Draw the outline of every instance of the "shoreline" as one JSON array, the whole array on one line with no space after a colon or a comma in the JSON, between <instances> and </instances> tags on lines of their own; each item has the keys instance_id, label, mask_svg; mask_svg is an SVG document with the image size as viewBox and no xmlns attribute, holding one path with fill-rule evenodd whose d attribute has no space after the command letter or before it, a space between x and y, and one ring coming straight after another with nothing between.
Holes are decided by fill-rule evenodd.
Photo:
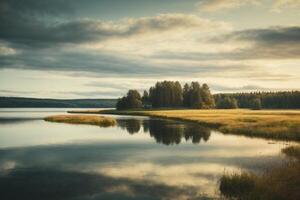
<instances>
[{"instance_id":1,"label":"shoreline","mask_svg":"<svg viewBox=\"0 0 300 200\"><path fill-rule=\"evenodd\" d=\"M160 110L124 110L120 111L116 110L94 110L72 111L68 111L68 113L79 114L95 114L126 115L130 115L154 117L197 123L204 126L218 130L225 134L242 135L250 137L264 138L273 140L292 141L300 142L300 110L259 110L237 109L222 110L217 109L205 110L181 109L177 110Z\"/></svg>"}]
</instances>

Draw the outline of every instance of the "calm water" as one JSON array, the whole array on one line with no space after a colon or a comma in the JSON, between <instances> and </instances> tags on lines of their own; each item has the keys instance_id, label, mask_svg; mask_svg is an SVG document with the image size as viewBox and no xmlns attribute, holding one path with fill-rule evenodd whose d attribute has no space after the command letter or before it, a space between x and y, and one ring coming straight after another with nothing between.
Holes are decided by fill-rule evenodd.
<instances>
[{"instance_id":1,"label":"calm water","mask_svg":"<svg viewBox=\"0 0 300 200\"><path fill-rule=\"evenodd\" d=\"M197 125L175 121L131 116L116 116L119 126L107 128L85 125L74 125L45 122L41 119L46 116L63 113L67 109L0 109L0 200L26 199L35 200L61 199L65 200L124 199L214 199L218 197L218 181L223 172L232 172L236 170L245 170L261 171L266 166L281 162L283 158L279 150L284 147L284 143L274 142L237 136L227 135Z\"/></svg>"}]
</instances>

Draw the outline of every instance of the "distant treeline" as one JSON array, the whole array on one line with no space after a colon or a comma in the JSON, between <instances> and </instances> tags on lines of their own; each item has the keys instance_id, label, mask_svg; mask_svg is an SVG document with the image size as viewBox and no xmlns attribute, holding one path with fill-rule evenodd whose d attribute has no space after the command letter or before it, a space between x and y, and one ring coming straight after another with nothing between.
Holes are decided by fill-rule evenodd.
<instances>
[{"instance_id":1,"label":"distant treeline","mask_svg":"<svg viewBox=\"0 0 300 200\"><path fill-rule=\"evenodd\" d=\"M158 82L148 90L145 90L142 95L136 90L129 90L126 96L118 99L116 106L117 110L148 108L183 108L206 109L214 108L225 109L241 108L260 109L291 109L300 108L300 91L280 92L266 92L244 93L238 93L218 94L212 95L207 84L200 84L196 82L187 83L182 87L178 81L164 81L162 82Z\"/></svg>"},{"instance_id":2,"label":"distant treeline","mask_svg":"<svg viewBox=\"0 0 300 200\"><path fill-rule=\"evenodd\" d=\"M126 96L119 99L116 106L118 110L127 109L135 109L145 107L161 108L165 107L174 108L183 107L200 109L205 108L214 108L215 104L214 99L211 93L207 84L200 85L198 82L193 82L190 84L185 84L183 88L178 81L165 81L161 82L157 82L155 86L151 87L148 92L145 90L142 97L137 90L129 90Z\"/></svg>"},{"instance_id":3,"label":"distant treeline","mask_svg":"<svg viewBox=\"0 0 300 200\"><path fill-rule=\"evenodd\" d=\"M216 104L217 108L226 108L226 102L230 102L228 107L239 108L243 108L262 109L260 108L269 109L295 109L300 108L300 91L288 91L284 92L265 92L243 93L220 94L215 94L214 97Z\"/></svg>"},{"instance_id":4,"label":"distant treeline","mask_svg":"<svg viewBox=\"0 0 300 200\"><path fill-rule=\"evenodd\" d=\"M0 107L3 108L111 108L116 106L117 100L115 99L70 99L66 100L62 99L45 99L33 98L11 97L0 97Z\"/></svg>"}]
</instances>

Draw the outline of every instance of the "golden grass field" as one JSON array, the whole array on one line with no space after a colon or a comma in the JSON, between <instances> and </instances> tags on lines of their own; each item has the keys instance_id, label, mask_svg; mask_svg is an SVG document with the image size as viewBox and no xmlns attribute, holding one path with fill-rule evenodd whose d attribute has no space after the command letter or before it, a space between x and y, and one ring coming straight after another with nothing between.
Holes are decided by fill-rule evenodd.
<instances>
[{"instance_id":1,"label":"golden grass field","mask_svg":"<svg viewBox=\"0 0 300 200\"><path fill-rule=\"evenodd\" d=\"M223 109L201 110L197 110L183 109L181 110L144 110L128 111L106 110L94 110L84 111L80 113L120 114L121 115L138 115L149 116L191 121L215 128L225 133L238 134L256 137L260 137L274 139L289 140L300 141L300 110L259 110L239 109L221 110Z\"/></svg>"},{"instance_id":2,"label":"golden grass field","mask_svg":"<svg viewBox=\"0 0 300 200\"><path fill-rule=\"evenodd\" d=\"M44 119L45 121L54 122L64 123L77 124L82 124L97 125L103 127L113 126L117 124L116 120L114 118L106 117L95 115L54 115L56 116L51 116L47 117Z\"/></svg>"},{"instance_id":3,"label":"golden grass field","mask_svg":"<svg viewBox=\"0 0 300 200\"><path fill-rule=\"evenodd\" d=\"M244 110L241 109L237 110L188 110L172 111L156 111L150 112L151 115L195 121L199 123L217 126L222 132L229 133L243 134L251 136L260 136L272 138L285 139L292 139L300 140L300 111L274 110L261 110L257 111L251 110Z\"/></svg>"}]
</instances>

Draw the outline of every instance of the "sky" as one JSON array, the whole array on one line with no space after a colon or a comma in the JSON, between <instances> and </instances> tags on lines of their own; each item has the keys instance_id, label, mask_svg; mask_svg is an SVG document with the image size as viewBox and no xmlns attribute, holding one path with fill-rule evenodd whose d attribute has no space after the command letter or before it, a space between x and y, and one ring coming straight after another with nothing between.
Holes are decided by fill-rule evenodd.
<instances>
[{"instance_id":1,"label":"sky","mask_svg":"<svg viewBox=\"0 0 300 200\"><path fill-rule=\"evenodd\" d=\"M140 91L147 89L158 81L169 80L177 80L182 83L196 81L208 84L213 93L228 92L300 90L300 0L105 0L53 0L49 1L31 0L0 0L0 96L18 96L52 98L115 98L124 95L128 89L136 89Z\"/></svg>"}]
</instances>

